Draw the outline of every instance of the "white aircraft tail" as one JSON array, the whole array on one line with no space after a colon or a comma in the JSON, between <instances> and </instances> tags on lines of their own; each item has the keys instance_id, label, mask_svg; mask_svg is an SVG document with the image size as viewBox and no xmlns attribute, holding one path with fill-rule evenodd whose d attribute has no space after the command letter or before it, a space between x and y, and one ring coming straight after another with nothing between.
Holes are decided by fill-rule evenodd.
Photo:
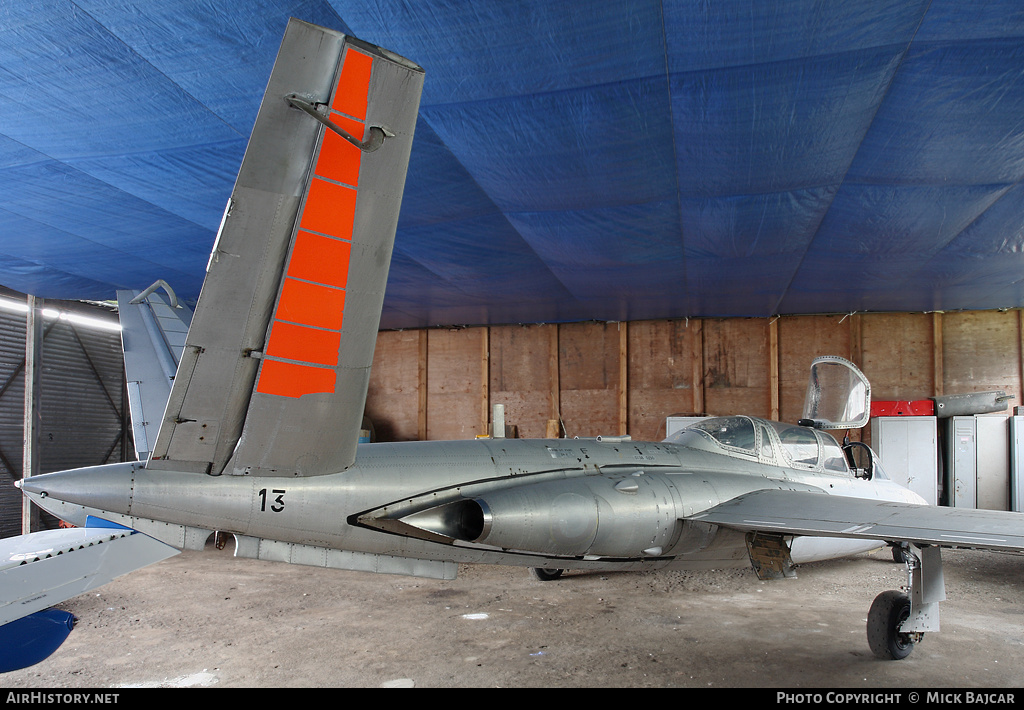
<instances>
[{"instance_id":1,"label":"white aircraft tail","mask_svg":"<svg viewBox=\"0 0 1024 710\"><path fill-rule=\"evenodd\" d=\"M144 291L118 290L117 295L126 375L127 391L137 457L141 461L148 460L166 407L192 317L192 310L178 302L174 293L166 283L159 281ZM154 292L160 285L164 288L167 296Z\"/></svg>"}]
</instances>

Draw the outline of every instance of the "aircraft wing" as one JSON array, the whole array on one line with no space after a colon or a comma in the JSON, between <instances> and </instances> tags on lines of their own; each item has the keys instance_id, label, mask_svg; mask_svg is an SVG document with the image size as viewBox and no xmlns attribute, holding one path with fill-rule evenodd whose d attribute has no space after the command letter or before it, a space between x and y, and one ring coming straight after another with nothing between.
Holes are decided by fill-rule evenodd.
<instances>
[{"instance_id":1,"label":"aircraft wing","mask_svg":"<svg viewBox=\"0 0 1024 710\"><path fill-rule=\"evenodd\" d=\"M926 545L1024 551L1024 513L929 506L840 496L801 491L763 490L740 496L688 518L746 532L778 533L785 535L871 539Z\"/></svg>"},{"instance_id":2,"label":"aircraft wing","mask_svg":"<svg viewBox=\"0 0 1024 710\"><path fill-rule=\"evenodd\" d=\"M120 576L178 554L179 550L131 529L115 526L60 529L32 533L0 540L0 626L73 597L111 581ZM112 525L101 520L100 524Z\"/></svg>"},{"instance_id":3,"label":"aircraft wing","mask_svg":"<svg viewBox=\"0 0 1024 710\"><path fill-rule=\"evenodd\" d=\"M90 518L95 527L48 530L0 540L0 673L26 667L45 659L60 646L72 630L75 619L70 613L49 607L107 583L120 576L178 554L179 550L133 530Z\"/></svg>"}]
</instances>

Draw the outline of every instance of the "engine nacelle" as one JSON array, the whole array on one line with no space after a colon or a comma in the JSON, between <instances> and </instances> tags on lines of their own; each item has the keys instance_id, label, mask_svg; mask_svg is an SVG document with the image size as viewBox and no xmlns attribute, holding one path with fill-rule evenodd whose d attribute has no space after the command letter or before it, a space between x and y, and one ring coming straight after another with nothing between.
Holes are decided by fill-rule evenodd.
<instances>
[{"instance_id":1,"label":"engine nacelle","mask_svg":"<svg viewBox=\"0 0 1024 710\"><path fill-rule=\"evenodd\" d=\"M678 520L681 507L675 489L663 475L638 473L619 477L592 476L507 487L402 517L403 523L457 540L512 550L562 556L591 556L625 558L659 556L673 545L681 530Z\"/></svg>"}]
</instances>

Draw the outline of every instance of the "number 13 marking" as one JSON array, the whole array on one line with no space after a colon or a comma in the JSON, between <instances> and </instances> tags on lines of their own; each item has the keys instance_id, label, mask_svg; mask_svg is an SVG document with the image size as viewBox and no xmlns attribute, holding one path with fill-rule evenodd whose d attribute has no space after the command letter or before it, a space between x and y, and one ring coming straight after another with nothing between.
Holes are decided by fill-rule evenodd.
<instances>
[{"instance_id":1,"label":"number 13 marking","mask_svg":"<svg viewBox=\"0 0 1024 710\"><path fill-rule=\"evenodd\" d=\"M275 498L273 498L269 509L273 512L281 512L284 508L284 502L283 497L286 491L283 489L272 489L270 494L277 494ZM261 499L261 504L260 511L265 512L267 508L267 489L261 489L258 493Z\"/></svg>"}]
</instances>

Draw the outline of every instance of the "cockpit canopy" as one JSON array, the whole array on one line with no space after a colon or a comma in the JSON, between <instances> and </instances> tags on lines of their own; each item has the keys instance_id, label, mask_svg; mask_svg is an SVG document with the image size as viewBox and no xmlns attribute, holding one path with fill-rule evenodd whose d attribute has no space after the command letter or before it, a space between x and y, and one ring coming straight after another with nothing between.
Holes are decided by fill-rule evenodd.
<instances>
[{"instance_id":1,"label":"cockpit canopy","mask_svg":"<svg viewBox=\"0 0 1024 710\"><path fill-rule=\"evenodd\" d=\"M693 428L707 433L718 443L728 448L746 450L756 454L756 429L752 419L745 416L731 416L706 419L691 426Z\"/></svg>"},{"instance_id":2,"label":"cockpit canopy","mask_svg":"<svg viewBox=\"0 0 1024 710\"><path fill-rule=\"evenodd\" d=\"M707 451L762 464L839 475L853 475L864 478L884 476L871 449L860 442L853 442L841 447L825 429L847 429L864 427L870 417L870 384L861 371L850 361L838 356L820 356L812 361L810 378L801 425L793 425L746 416L711 417L690 425L668 437L665 441L689 448Z\"/></svg>"},{"instance_id":3,"label":"cockpit canopy","mask_svg":"<svg viewBox=\"0 0 1024 710\"><path fill-rule=\"evenodd\" d=\"M812 361L809 384L806 393L803 419L813 422L815 427L821 429L843 429L860 428L866 425L870 416L870 384L862 372L850 361L838 356L820 356Z\"/></svg>"},{"instance_id":4,"label":"cockpit canopy","mask_svg":"<svg viewBox=\"0 0 1024 710\"><path fill-rule=\"evenodd\" d=\"M746 416L729 416L705 419L673 434L666 441L684 446L723 454L745 460L799 469L818 471L840 475L851 475L843 450L830 434L806 427L764 420Z\"/></svg>"}]
</instances>

